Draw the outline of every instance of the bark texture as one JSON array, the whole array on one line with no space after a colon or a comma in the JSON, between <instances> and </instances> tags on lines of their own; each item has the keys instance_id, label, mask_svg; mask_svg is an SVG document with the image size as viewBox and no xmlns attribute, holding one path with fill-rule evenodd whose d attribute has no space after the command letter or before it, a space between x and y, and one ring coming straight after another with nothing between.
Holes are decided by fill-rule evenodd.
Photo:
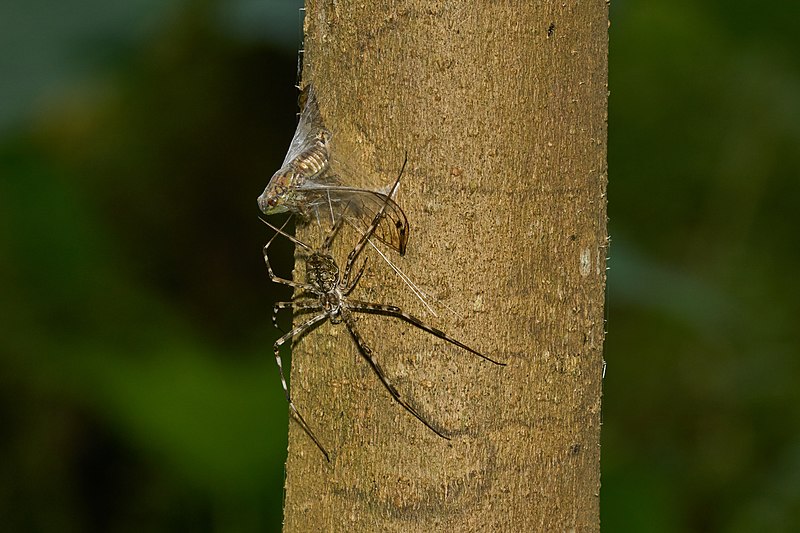
<instances>
[{"instance_id":1,"label":"bark texture","mask_svg":"<svg viewBox=\"0 0 800 533\"><path fill-rule=\"evenodd\" d=\"M374 255L354 298L400 306L508 366L500 368L390 317L366 317L357 324L399 392L428 419L453 437L449 442L437 436L396 404L365 362L343 326L325 323L295 344L291 376L294 401L333 456L328 464L296 422L290 423L284 526L287 532L328 531L599 531L600 412L606 243L607 6L604 0L585 2L446 2L425 0L356 2L311 0L307 1L304 82L315 84L324 121L334 132L334 150L360 172L365 184L378 188L392 182L407 151L409 160L397 200L407 213L412 229L407 256L391 258L418 284L457 313L426 314L409 290ZM336 250L346 254L357 238L343 233ZM311 226L299 234L318 243Z\"/></svg>"}]
</instances>

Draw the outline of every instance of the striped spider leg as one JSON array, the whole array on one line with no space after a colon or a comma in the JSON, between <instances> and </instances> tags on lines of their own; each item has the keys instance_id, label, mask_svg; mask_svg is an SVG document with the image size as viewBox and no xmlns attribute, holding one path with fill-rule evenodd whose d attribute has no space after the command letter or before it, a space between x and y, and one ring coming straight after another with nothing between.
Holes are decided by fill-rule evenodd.
<instances>
[{"instance_id":1,"label":"striped spider leg","mask_svg":"<svg viewBox=\"0 0 800 533\"><path fill-rule=\"evenodd\" d=\"M324 455L326 460L330 461L329 455L292 401L289 388L284 373L280 351L280 347L285 343L302 334L328 317L327 313L320 312L313 317L301 323L283 335L274 343L273 348L283 390L291 413ZM268 255L268 249L278 234L288 235L283 232L286 223L279 229L264 221L269 226L277 231L263 248L263 255L271 281L294 288L301 289L308 293L317 294L316 288L311 284L295 282L291 280L279 277L272 270ZM273 325L278 329L277 314L281 309L290 308L300 311L324 311L322 307L315 301L304 302L278 302L274 305L272 317ZM311 248L299 241L295 241L299 245L311 251Z\"/></svg>"},{"instance_id":2,"label":"striped spider leg","mask_svg":"<svg viewBox=\"0 0 800 533\"><path fill-rule=\"evenodd\" d=\"M291 401L283 372L279 351L281 345L300 335L327 319L333 324L344 323L360 352L392 397L407 411L440 437L450 440L446 434L432 425L404 399L390 382L375 356L374 352L357 329L353 313L368 313L393 317L408 323L496 365L504 366L504 364L484 355L395 306L361 301L349 298L365 271L366 259L356 271L354 268L362 251L381 220L385 207L385 203L373 219L371 224L348 255L344 270L342 272L330 252L331 243L343 223L341 218L336 221L319 249L315 249L265 221L276 233L264 249L270 280L302 290L301 299L276 304L274 311L290 308L303 313L313 313L312 317L304 321L276 341L274 348L284 390L290 409L306 432L329 461L329 455ZM306 281L302 283L277 277L270 267L266 252L269 245L279 233L309 253L305 258L306 268Z\"/></svg>"}]
</instances>

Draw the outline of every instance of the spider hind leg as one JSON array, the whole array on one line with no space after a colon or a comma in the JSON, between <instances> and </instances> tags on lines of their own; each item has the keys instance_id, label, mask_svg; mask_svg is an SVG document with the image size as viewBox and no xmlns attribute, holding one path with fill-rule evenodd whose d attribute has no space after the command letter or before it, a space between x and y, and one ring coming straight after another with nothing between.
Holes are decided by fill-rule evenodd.
<instances>
[{"instance_id":1,"label":"spider hind leg","mask_svg":"<svg viewBox=\"0 0 800 533\"><path fill-rule=\"evenodd\" d=\"M356 328L352 315L346 312L342 314L342 319L351 335L355 341L361 353L365 358L382 383L392 396L402 407L416 418L437 435L447 441L452 439L442 431L436 428L409 404L402 399L398 391L389 381L376 359L372 350L366 343Z\"/></svg>"}]
</instances>

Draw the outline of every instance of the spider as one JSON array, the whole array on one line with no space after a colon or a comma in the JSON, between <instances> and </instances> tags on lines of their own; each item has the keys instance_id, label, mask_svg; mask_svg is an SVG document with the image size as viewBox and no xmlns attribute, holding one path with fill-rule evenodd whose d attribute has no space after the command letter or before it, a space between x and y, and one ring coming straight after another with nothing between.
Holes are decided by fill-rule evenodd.
<instances>
[{"instance_id":1,"label":"spider","mask_svg":"<svg viewBox=\"0 0 800 533\"><path fill-rule=\"evenodd\" d=\"M344 323L362 355L393 398L407 411L442 439L451 440L448 436L431 425L427 420L402 398L397 390L389 381L377 360L374 353L357 329L353 313L365 313L389 316L399 319L499 366L506 365L484 355L395 306L352 299L350 295L363 275L366 265L366 259L351 279L354 265L382 218L387 204L385 202L349 254L343 272L330 253L331 244L344 219L337 219L318 250L266 222L262 221L276 232L263 249L264 257L271 281L302 290L301 296L306 299L275 303L272 322L276 322L276 314L283 309L317 313L283 335L274 343L273 348L285 396L292 414L330 463L330 456L293 403L285 377L279 349L285 343L304 333L327 319L333 324ZM306 279L304 283L278 277L272 270L267 253L270 246L279 233L309 253L306 257ZM395 184L399 183L402 168Z\"/></svg>"}]
</instances>

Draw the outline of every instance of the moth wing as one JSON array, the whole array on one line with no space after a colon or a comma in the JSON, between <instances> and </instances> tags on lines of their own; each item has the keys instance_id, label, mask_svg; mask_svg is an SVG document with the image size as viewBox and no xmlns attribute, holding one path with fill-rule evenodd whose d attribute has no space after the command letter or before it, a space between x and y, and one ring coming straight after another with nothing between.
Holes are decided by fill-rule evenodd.
<instances>
[{"instance_id":1,"label":"moth wing","mask_svg":"<svg viewBox=\"0 0 800 533\"><path fill-rule=\"evenodd\" d=\"M346 216L360 232L365 233L380 210L384 208L383 215L373 234L379 240L397 251L401 255L405 255L410 229L406 215L397 202L386 194L361 188L342 186L321 186L309 188L304 191L309 198L313 198L312 203L320 215L327 209L333 210L335 216Z\"/></svg>"}]
</instances>

